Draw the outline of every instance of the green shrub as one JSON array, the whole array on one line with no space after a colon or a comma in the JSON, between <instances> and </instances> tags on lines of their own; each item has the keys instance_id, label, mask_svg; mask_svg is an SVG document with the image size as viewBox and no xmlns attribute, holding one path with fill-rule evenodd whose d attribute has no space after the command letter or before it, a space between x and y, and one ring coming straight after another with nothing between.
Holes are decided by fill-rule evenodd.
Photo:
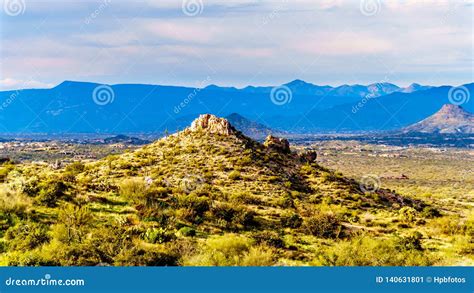
<instances>
[{"instance_id":1,"label":"green shrub","mask_svg":"<svg viewBox=\"0 0 474 293\"><path fill-rule=\"evenodd\" d=\"M245 237L232 234L228 234L222 236L209 238L198 254L185 261L184 265L211 266L266 266L273 265L274 263L272 250L264 246L253 246L253 241Z\"/></svg>"},{"instance_id":2,"label":"green shrub","mask_svg":"<svg viewBox=\"0 0 474 293\"><path fill-rule=\"evenodd\" d=\"M83 172L85 169L85 165L81 162L79 160L68 165L65 169L65 171L70 173L74 175L76 175Z\"/></svg>"},{"instance_id":3,"label":"green shrub","mask_svg":"<svg viewBox=\"0 0 474 293\"><path fill-rule=\"evenodd\" d=\"M403 207L398 211L399 215L399 219L404 223L411 223L415 222L416 218L417 211L414 208L410 207Z\"/></svg>"},{"instance_id":4,"label":"green shrub","mask_svg":"<svg viewBox=\"0 0 474 293\"><path fill-rule=\"evenodd\" d=\"M130 179L126 179L122 181L119 185L119 191L120 195L124 197L133 201L138 200L140 203L140 198L141 198L146 194L147 190L146 183L144 179L138 178L132 178Z\"/></svg>"},{"instance_id":5,"label":"green shrub","mask_svg":"<svg viewBox=\"0 0 474 293\"><path fill-rule=\"evenodd\" d=\"M0 180L1 182L5 181L9 173L15 168L14 164L10 161L3 163L0 167Z\"/></svg>"},{"instance_id":6,"label":"green shrub","mask_svg":"<svg viewBox=\"0 0 474 293\"><path fill-rule=\"evenodd\" d=\"M32 222L23 222L11 228L6 232L5 237L9 242L9 249L13 251L25 251L34 249L46 243L50 240L48 233L48 227L44 224Z\"/></svg>"},{"instance_id":7,"label":"green shrub","mask_svg":"<svg viewBox=\"0 0 474 293\"><path fill-rule=\"evenodd\" d=\"M303 221L303 219L298 214L294 213L286 213L288 214L283 214L280 219L280 222L283 227L288 228L298 228L302 225Z\"/></svg>"},{"instance_id":8,"label":"green shrub","mask_svg":"<svg viewBox=\"0 0 474 293\"><path fill-rule=\"evenodd\" d=\"M318 257L312 262L313 265L332 266L426 266L433 265L437 260L427 252L414 249L408 250L399 246L396 239L373 239L373 237L364 235L348 241L340 241L329 247L323 247L317 253Z\"/></svg>"},{"instance_id":9,"label":"green shrub","mask_svg":"<svg viewBox=\"0 0 474 293\"><path fill-rule=\"evenodd\" d=\"M31 200L23 195L20 194L14 191L9 190L4 188L5 189L0 189L0 213L7 214L13 214L21 216L25 214L28 208L31 204Z\"/></svg>"},{"instance_id":10,"label":"green shrub","mask_svg":"<svg viewBox=\"0 0 474 293\"><path fill-rule=\"evenodd\" d=\"M237 180L241 179L241 173L239 171L236 170L232 171L229 175L229 179L232 180Z\"/></svg>"},{"instance_id":11,"label":"green shrub","mask_svg":"<svg viewBox=\"0 0 474 293\"><path fill-rule=\"evenodd\" d=\"M180 219L193 223L200 223L203 221L204 213L210 209L210 201L208 197L202 196L197 196L194 192L189 194L181 195L175 197L176 201L175 207L179 208L176 215Z\"/></svg>"},{"instance_id":12,"label":"green shrub","mask_svg":"<svg viewBox=\"0 0 474 293\"><path fill-rule=\"evenodd\" d=\"M34 177L30 178L27 181L23 182L20 188L21 193L22 193L28 196L33 197L37 196L40 190L39 182L38 178Z\"/></svg>"},{"instance_id":13,"label":"green shrub","mask_svg":"<svg viewBox=\"0 0 474 293\"><path fill-rule=\"evenodd\" d=\"M90 226L94 219L92 214L87 207L83 207L75 206L71 204L68 204L59 210L58 216L58 220L57 224L53 228L53 237L58 240L64 243L80 242L84 240L90 229Z\"/></svg>"},{"instance_id":14,"label":"green shrub","mask_svg":"<svg viewBox=\"0 0 474 293\"><path fill-rule=\"evenodd\" d=\"M421 244L422 234L418 232L414 232L413 234L403 237L401 237L396 241L396 245L399 250L417 250L422 251L423 249Z\"/></svg>"},{"instance_id":15,"label":"green shrub","mask_svg":"<svg viewBox=\"0 0 474 293\"><path fill-rule=\"evenodd\" d=\"M44 257L39 251L36 250L24 252L18 251L8 253L7 264L9 266L57 266L62 264L54 260L46 257Z\"/></svg>"},{"instance_id":16,"label":"green shrub","mask_svg":"<svg viewBox=\"0 0 474 293\"><path fill-rule=\"evenodd\" d=\"M256 232L252 234L252 238L254 239L256 244L261 244L272 247L279 248L283 248L284 246L284 241L283 241L278 232L265 230L265 231Z\"/></svg>"},{"instance_id":17,"label":"green shrub","mask_svg":"<svg viewBox=\"0 0 474 293\"><path fill-rule=\"evenodd\" d=\"M217 203L211 208L212 217L218 221L226 223L225 228L245 228L253 226L256 224L254 220L255 212L249 210L239 205L234 205L226 203Z\"/></svg>"},{"instance_id":18,"label":"green shrub","mask_svg":"<svg viewBox=\"0 0 474 293\"><path fill-rule=\"evenodd\" d=\"M188 237L192 237L196 235L196 230L194 228L185 226L186 227L183 227L178 230L178 234L182 236Z\"/></svg>"},{"instance_id":19,"label":"green shrub","mask_svg":"<svg viewBox=\"0 0 474 293\"><path fill-rule=\"evenodd\" d=\"M422 210L421 215L422 217L430 219L432 218L436 218L441 216L441 214L439 210L433 207L427 206L429 207L426 207Z\"/></svg>"},{"instance_id":20,"label":"green shrub","mask_svg":"<svg viewBox=\"0 0 474 293\"><path fill-rule=\"evenodd\" d=\"M115 265L120 266L176 266L178 263L178 257L175 255L168 252L164 252L157 249L149 248L146 249L136 246L132 248L127 250L123 250L115 259Z\"/></svg>"},{"instance_id":21,"label":"green shrub","mask_svg":"<svg viewBox=\"0 0 474 293\"><path fill-rule=\"evenodd\" d=\"M340 236L342 229L341 221L335 214L329 213L317 212L312 216L305 219L304 223L304 227L308 234L314 235L314 236L322 238L337 238Z\"/></svg>"},{"instance_id":22,"label":"green shrub","mask_svg":"<svg viewBox=\"0 0 474 293\"><path fill-rule=\"evenodd\" d=\"M171 232L165 229L160 227L161 228L151 228L147 229L143 236L144 240L148 242L153 244L158 243L163 243L168 242L174 239L174 234Z\"/></svg>"},{"instance_id":23,"label":"green shrub","mask_svg":"<svg viewBox=\"0 0 474 293\"><path fill-rule=\"evenodd\" d=\"M56 207L59 200L66 199L67 197L66 193L68 189L68 187L64 182L57 178L52 178L40 183L39 187L40 189L39 193L36 199L39 203L43 204L49 207Z\"/></svg>"}]
</instances>

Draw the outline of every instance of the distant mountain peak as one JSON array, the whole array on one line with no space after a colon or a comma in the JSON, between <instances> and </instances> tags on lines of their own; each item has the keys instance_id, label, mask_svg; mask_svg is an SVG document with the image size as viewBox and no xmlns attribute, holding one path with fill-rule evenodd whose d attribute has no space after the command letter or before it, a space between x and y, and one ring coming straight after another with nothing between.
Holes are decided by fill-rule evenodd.
<instances>
[{"instance_id":1,"label":"distant mountain peak","mask_svg":"<svg viewBox=\"0 0 474 293\"><path fill-rule=\"evenodd\" d=\"M405 93L411 93L417 91L424 90L432 88L431 86L426 86L416 83L412 83L407 87L402 89L401 91Z\"/></svg>"},{"instance_id":2,"label":"distant mountain peak","mask_svg":"<svg viewBox=\"0 0 474 293\"><path fill-rule=\"evenodd\" d=\"M461 106L450 104L445 104L439 111L427 118L417 123L405 128L403 132L412 132L435 133L461 133L470 134L474 133L474 114L465 111Z\"/></svg>"},{"instance_id":3,"label":"distant mountain peak","mask_svg":"<svg viewBox=\"0 0 474 293\"><path fill-rule=\"evenodd\" d=\"M267 126L263 124L251 120L237 113L232 113L225 118L231 123L233 127L240 131L247 136L256 139L262 139L268 135L276 132Z\"/></svg>"},{"instance_id":4,"label":"distant mountain peak","mask_svg":"<svg viewBox=\"0 0 474 293\"><path fill-rule=\"evenodd\" d=\"M316 85L305 81L300 79L296 79L294 80L289 82L283 85L290 87L316 87Z\"/></svg>"}]
</instances>

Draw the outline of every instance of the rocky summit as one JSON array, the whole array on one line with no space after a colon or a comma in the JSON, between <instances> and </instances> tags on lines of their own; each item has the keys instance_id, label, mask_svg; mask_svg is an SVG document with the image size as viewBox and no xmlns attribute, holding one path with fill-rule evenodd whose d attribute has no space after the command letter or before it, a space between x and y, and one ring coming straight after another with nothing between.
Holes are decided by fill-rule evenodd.
<instances>
[{"instance_id":1,"label":"rocky summit","mask_svg":"<svg viewBox=\"0 0 474 293\"><path fill-rule=\"evenodd\" d=\"M445 134L474 134L474 115L464 110L461 106L450 104L445 104L440 110L431 116L417 123L405 128L404 132L436 133Z\"/></svg>"},{"instance_id":2,"label":"rocky summit","mask_svg":"<svg viewBox=\"0 0 474 293\"><path fill-rule=\"evenodd\" d=\"M227 119L219 118L213 115L209 114L204 114L199 116L196 120L193 121L191 125L188 129L193 132L201 131L205 131L205 132L224 135L228 135L235 134L236 132L235 128L231 126Z\"/></svg>"}]
</instances>

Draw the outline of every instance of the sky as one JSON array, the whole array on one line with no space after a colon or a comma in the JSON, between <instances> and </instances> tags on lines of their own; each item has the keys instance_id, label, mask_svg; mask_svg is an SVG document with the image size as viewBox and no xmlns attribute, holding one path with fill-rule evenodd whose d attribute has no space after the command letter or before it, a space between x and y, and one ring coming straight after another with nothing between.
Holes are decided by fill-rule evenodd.
<instances>
[{"instance_id":1,"label":"sky","mask_svg":"<svg viewBox=\"0 0 474 293\"><path fill-rule=\"evenodd\" d=\"M87 81L110 84L125 83L137 83L192 86L199 87L209 84L242 87L249 85L279 85L298 78L318 85L367 84L378 82L390 82L404 87L414 82L432 85L458 85L473 82L473 0L445 1L374 0L268 1L258 0L228 1L204 0L163 1L77 0L48 1L36 0L1 0L0 41L0 90L51 87L65 80Z\"/></svg>"}]
</instances>

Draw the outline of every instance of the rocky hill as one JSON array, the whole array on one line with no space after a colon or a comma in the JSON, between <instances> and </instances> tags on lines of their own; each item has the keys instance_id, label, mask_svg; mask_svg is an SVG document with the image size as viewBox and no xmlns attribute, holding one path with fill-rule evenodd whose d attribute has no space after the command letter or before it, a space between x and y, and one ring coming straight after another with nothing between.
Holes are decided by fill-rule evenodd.
<instances>
[{"instance_id":1,"label":"rocky hill","mask_svg":"<svg viewBox=\"0 0 474 293\"><path fill-rule=\"evenodd\" d=\"M445 134L474 134L474 115L466 111L460 106L449 104L445 104L440 110L431 116L415 124L409 126L403 129L404 132L436 133Z\"/></svg>"},{"instance_id":2,"label":"rocky hill","mask_svg":"<svg viewBox=\"0 0 474 293\"><path fill-rule=\"evenodd\" d=\"M35 206L25 207L11 223L4 220L9 250L0 259L0 264L17 265L49 264L54 265L298 265L306 264L341 265L352 263L354 256L342 255L344 244L385 255L366 259L361 255L358 265L400 265L429 263L425 256L419 252L399 248L398 238L390 236L393 230L373 231L365 217L405 217L406 212L413 217L427 208L423 202L404 197L382 188L376 179L356 181L318 165L314 149L299 153L292 150L287 139L269 136L263 144L254 141L235 129L227 120L207 114L199 116L186 130L168 136L134 151L85 164L77 162L59 170L33 164L16 166L7 179L10 185L21 184L17 198L29 197L28 202L34 201ZM23 232L37 229L34 242ZM335 252L339 259L332 259Z\"/></svg>"}]
</instances>

